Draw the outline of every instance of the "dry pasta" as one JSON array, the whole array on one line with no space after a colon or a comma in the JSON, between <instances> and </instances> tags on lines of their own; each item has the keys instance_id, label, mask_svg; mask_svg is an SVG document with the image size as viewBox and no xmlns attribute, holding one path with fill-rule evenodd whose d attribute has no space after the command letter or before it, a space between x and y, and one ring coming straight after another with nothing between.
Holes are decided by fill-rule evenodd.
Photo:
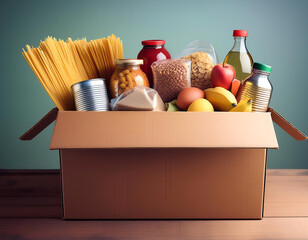
<instances>
[{"instance_id":1,"label":"dry pasta","mask_svg":"<svg viewBox=\"0 0 308 240\"><path fill-rule=\"evenodd\" d=\"M26 45L26 50L23 48L23 55L31 68L48 94L59 110L74 110L74 104L71 87L72 84L85 80L99 77L107 79L107 84L115 68L114 59L123 59L123 50L122 41L114 35L105 38L93 40L87 42L86 38L74 41L70 38L65 42L62 40L49 37L40 43L39 47L35 48Z\"/></svg>"}]
</instances>

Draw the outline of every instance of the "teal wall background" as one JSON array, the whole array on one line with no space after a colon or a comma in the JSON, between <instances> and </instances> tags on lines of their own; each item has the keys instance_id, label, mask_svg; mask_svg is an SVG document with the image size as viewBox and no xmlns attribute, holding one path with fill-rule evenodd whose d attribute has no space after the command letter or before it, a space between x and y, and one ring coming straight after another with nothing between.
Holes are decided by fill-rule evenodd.
<instances>
[{"instance_id":1,"label":"teal wall background","mask_svg":"<svg viewBox=\"0 0 308 240\"><path fill-rule=\"evenodd\" d=\"M79 0L25 1L2 1L0 3L1 52L0 59L1 84L0 91L1 108L0 119L0 168L15 169L30 169L59 168L58 152L48 150L53 127L51 126L32 141L28 142L20 142L17 138L54 106L21 54L22 48L27 44L38 46L39 42L49 35L65 39L70 36L74 39L85 37L89 40L104 37L114 33L123 40L125 58L135 58L141 47L140 41L146 39L165 39L167 48L173 57L192 40L206 40L213 44L221 62L233 44L232 29L247 29L250 33L247 41L248 48L255 61L272 65L273 71L270 77L274 90L271 105L302 131L308 133L308 117L307 102L308 80L307 75L308 1L249 1L245 0L221 1L174 1L141 1L136 0L126 1ZM308 168L308 155L307 142L297 142L275 125L280 150L269 150L268 168Z\"/></svg>"}]
</instances>

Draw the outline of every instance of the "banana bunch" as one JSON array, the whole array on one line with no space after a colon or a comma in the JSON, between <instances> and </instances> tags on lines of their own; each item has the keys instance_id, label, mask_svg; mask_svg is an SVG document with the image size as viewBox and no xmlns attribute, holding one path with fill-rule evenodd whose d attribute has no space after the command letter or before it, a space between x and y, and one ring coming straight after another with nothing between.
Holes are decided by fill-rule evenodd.
<instances>
[{"instance_id":1,"label":"banana bunch","mask_svg":"<svg viewBox=\"0 0 308 240\"><path fill-rule=\"evenodd\" d=\"M234 95L229 91L224 88L220 87L217 87L213 88L209 88L204 91L205 95L205 98L213 105L214 109L220 111L241 112L251 112L252 110L252 101L251 99L241 100L237 105L237 101Z\"/></svg>"},{"instance_id":2,"label":"banana bunch","mask_svg":"<svg viewBox=\"0 0 308 240\"><path fill-rule=\"evenodd\" d=\"M230 112L251 112L252 110L252 101L251 99L247 99L245 100L241 100L238 104L238 105L231 109Z\"/></svg>"},{"instance_id":3,"label":"banana bunch","mask_svg":"<svg viewBox=\"0 0 308 240\"><path fill-rule=\"evenodd\" d=\"M237 105L237 101L234 95L229 91L222 87L217 87L213 88L209 88L204 91L205 93L205 97L213 106L215 110L224 111L230 111L234 106L234 104Z\"/></svg>"}]
</instances>

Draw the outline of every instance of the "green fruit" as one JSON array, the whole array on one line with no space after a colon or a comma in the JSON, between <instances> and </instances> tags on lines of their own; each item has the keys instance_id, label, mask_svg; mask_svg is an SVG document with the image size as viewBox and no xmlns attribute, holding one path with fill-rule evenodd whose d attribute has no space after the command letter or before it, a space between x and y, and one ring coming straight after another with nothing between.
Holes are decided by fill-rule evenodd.
<instances>
[{"instance_id":1,"label":"green fruit","mask_svg":"<svg viewBox=\"0 0 308 240\"><path fill-rule=\"evenodd\" d=\"M181 111L181 110L178 106L177 108L176 102L177 104L177 100L174 100L168 103L165 103L166 108L168 112Z\"/></svg>"}]
</instances>

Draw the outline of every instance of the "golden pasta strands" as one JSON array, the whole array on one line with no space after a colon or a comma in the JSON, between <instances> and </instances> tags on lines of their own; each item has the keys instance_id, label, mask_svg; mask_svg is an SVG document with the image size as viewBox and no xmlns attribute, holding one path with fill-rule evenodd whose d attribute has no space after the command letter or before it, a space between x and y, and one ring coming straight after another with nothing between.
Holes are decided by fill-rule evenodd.
<instances>
[{"instance_id":1,"label":"golden pasta strands","mask_svg":"<svg viewBox=\"0 0 308 240\"><path fill-rule=\"evenodd\" d=\"M123 58L123 50L122 41L114 35L113 35L106 38L93 40L89 42L85 38L73 41L70 37L65 41L56 39L48 36L43 42L42 40L40 44L36 49L26 44L26 51L24 48L22 53L31 68L52 100L58 108L60 110L74 110L74 104L71 87L75 83L85 80L95 78L105 78L108 84L110 78L115 69L114 59L118 59Z\"/></svg>"}]
</instances>

